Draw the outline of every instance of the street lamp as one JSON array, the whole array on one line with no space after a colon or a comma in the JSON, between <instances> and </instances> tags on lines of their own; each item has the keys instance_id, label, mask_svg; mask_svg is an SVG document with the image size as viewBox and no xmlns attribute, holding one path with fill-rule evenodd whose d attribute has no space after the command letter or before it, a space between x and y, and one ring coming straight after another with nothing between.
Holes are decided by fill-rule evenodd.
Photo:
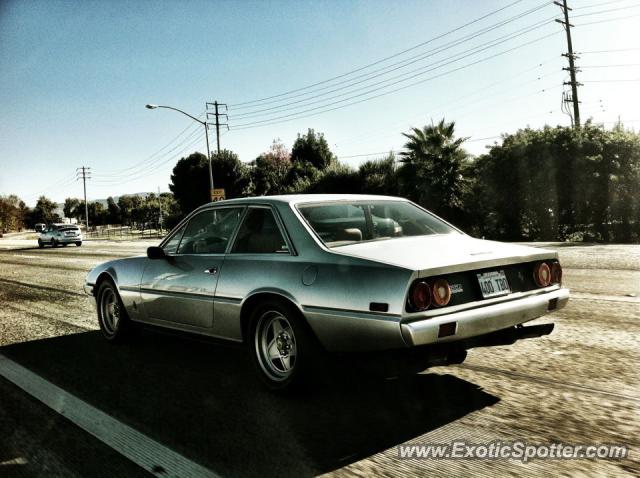
<instances>
[{"instance_id":1,"label":"street lamp","mask_svg":"<svg viewBox=\"0 0 640 478\"><path fill-rule=\"evenodd\" d=\"M149 109L163 108L173 110L181 113L204 126L205 132L207 150L207 154L209 163L209 172L210 186L211 192L214 188L213 175L212 170L211 155L210 151L208 129L206 121L203 121L179 109L170 106L150 104L146 104L145 107Z\"/></svg>"}]
</instances>

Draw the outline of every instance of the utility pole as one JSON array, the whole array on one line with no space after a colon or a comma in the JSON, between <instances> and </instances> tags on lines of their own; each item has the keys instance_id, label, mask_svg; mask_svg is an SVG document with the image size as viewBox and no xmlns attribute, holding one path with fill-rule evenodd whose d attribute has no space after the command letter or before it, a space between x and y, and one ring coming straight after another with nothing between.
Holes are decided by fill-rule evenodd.
<instances>
[{"instance_id":1,"label":"utility pole","mask_svg":"<svg viewBox=\"0 0 640 478\"><path fill-rule=\"evenodd\" d=\"M158 187L158 196L159 214L159 218L158 225L161 233L162 229L162 207L160 193L160 187Z\"/></svg>"},{"instance_id":2,"label":"utility pole","mask_svg":"<svg viewBox=\"0 0 640 478\"><path fill-rule=\"evenodd\" d=\"M571 97L563 97L563 101L573 103L573 126L580 129L580 118L578 92L578 86L580 86L576 79L576 74L577 70L575 66L575 62L576 56L573 51L571 35L571 27L573 26L569 21L569 13L572 9L567 6L567 0L562 0L562 3L556 1L552 2L563 10L564 17L564 21L556 19L556 22L562 24L566 33L568 52L561 55L568 58L569 64L569 68L562 68L566 71L569 71L570 77L570 82L564 82L564 85L571 85Z\"/></svg>"},{"instance_id":3,"label":"utility pole","mask_svg":"<svg viewBox=\"0 0 640 478\"><path fill-rule=\"evenodd\" d=\"M227 122L228 118L227 114L219 113L219 107L224 106L226 112L227 110L227 104L218 103L217 100L212 103L206 103L206 109L209 110L209 108L213 107L215 111L211 112L207 111L207 119L211 116L215 117L215 121L217 142L217 154L220 155L220 126L226 126L228 130L228 123L220 123L220 116L224 116Z\"/></svg>"},{"instance_id":4,"label":"utility pole","mask_svg":"<svg viewBox=\"0 0 640 478\"><path fill-rule=\"evenodd\" d=\"M81 168L77 168L76 171L77 176L76 180L81 178L83 181L84 196L85 208L85 220L86 232L88 233L89 228L88 213L88 209L86 189L86 180L91 178L91 174L90 169L92 168L83 166Z\"/></svg>"}]
</instances>

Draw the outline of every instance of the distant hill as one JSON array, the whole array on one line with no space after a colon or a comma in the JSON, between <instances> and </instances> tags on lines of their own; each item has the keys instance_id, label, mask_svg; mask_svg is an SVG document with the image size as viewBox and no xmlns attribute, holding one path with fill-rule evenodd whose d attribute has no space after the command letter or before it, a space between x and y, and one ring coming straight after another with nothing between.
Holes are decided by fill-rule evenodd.
<instances>
[{"instance_id":1,"label":"distant hill","mask_svg":"<svg viewBox=\"0 0 640 478\"><path fill-rule=\"evenodd\" d=\"M156 194L158 193L144 192L137 192L139 193L126 194L126 196L138 196L144 198L151 194ZM87 201L92 202L98 202L102 204L106 209L107 205L107 200L106 198L104 199L93 199L95 200L90 199ZM122 196L113 196L114 201L117 203L119 199Z\"/></svg>"}]
</instances>

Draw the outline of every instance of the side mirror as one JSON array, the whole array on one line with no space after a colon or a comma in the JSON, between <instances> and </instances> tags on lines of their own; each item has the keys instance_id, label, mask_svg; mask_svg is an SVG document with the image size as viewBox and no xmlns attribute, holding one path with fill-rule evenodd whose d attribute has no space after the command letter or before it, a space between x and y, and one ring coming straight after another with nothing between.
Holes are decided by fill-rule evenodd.
<instances>
[{"instance_id":1,"label":"side mirror","mask_svg":"<svg viewBox=\"0 0 640 478\"><path fill-rule=\"evenodd\" d=\"M160 247L156 246L152 246L147 249L147 257L150 259L164 259L166 256L164 250Z\"/></svg>"}]
</instances>

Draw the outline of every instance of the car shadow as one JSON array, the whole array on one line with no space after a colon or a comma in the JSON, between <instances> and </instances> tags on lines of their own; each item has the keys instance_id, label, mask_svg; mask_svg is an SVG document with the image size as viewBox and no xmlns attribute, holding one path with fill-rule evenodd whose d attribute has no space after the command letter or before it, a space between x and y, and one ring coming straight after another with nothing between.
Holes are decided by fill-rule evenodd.
<instances>
[{"instance_id":1,"label":"car shadow","mask_svg":"<svg viewBox=\"0 0 640 478\"><path fill-rule=\"evenodd\" d=\"M415 438L482 408L497 403L499 399L481 390L477 385L447 374L419 374L407 379L324 380L304 391L288 395L269 392L255 377L249 359L241 346L212 343L143 330L130 342L119 345L107 343L98 332L88 332L0 347L0 352L71 393L223 476L311 476L330 471Z\"/></svg>"}]
</instances>

